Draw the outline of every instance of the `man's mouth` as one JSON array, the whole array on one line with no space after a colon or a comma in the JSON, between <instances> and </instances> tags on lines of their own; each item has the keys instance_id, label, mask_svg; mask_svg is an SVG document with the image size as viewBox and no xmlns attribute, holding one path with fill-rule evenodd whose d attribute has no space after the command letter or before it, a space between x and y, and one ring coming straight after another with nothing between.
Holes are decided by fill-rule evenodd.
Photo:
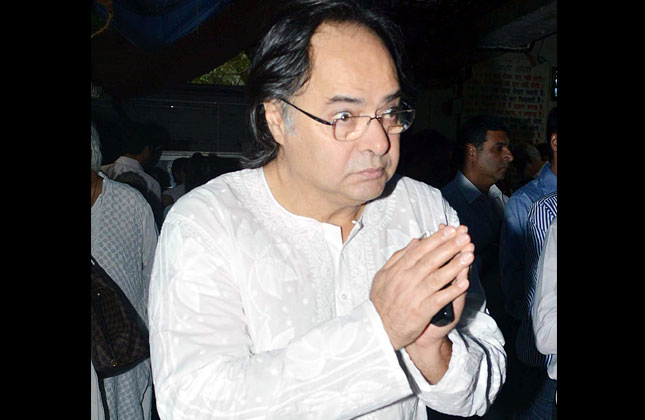
<instances>
[{"instance_id":1,"label":"man's mouth","mask_svg":"<svg viewBox=\"0 0 645 420\"><path fill-rule=\"evenodd\" d=\"M357 173L360 175L368 179L376 179L384 175L384 168L380 167L375 167L377 168L371 168L365 169Z\"/></svg>"}]
</instances>

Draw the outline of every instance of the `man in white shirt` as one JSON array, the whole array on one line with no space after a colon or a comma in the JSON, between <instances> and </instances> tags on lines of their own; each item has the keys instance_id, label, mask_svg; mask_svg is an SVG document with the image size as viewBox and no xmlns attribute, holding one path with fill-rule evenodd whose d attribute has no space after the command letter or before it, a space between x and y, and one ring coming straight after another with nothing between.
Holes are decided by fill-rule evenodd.
<instances>
[{"instance_id":1,"label":"man in white shirt","mask_svg":"<svg viewBox=\"0 0 645 420\"><path fill-rule=\"evenodd\" d=\"M256 49L247 85L251 98L251 126L258 143L258 153L246 160L247 169L226 174L188 192L167 214L157 249L151 283L149 308L151 355L158 411L162 419L227 419L231 418L314 419L426 419L426 407L459 416L483 415L493 402L505 378L504 340L494 321L467 298L468 272L475 251L466 230L436 188L394 174L398 162L400 133L411 125L415 113L403 102L400 41L388 20L350 0L290 2ZM455 318L429 322L446 304L452 304Z\"/></svg>"},{"instance_id":2,"label":"man in white shirt","mask_svg":"<svg viewBox=\"0 0 645 420\"><path fill-rule=\"evenodd\" d=\"M102 166L101 170L109 178L114 180L121 174L127 172L134 172L139 175L145 180L147 187L147 193L146 198L153 211L158 228L162 219L161 188L159 182L144 169L154 166L159 159L162 146L167 140L167 132L160 126L150 123L132 123L127 126L126 131L127 135L123 142L124 153L113 162Z\"/></svg>"}]
</instances>

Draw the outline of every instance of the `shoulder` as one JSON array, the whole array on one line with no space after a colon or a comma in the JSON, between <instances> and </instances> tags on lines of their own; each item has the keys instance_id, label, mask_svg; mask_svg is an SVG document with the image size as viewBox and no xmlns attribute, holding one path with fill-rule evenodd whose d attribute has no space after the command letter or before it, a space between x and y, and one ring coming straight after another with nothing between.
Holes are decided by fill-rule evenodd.
<instances>
[{"instance_id":1,"label":"shoulder","mask_svg":"<svg viewBox=\"0 0 645 420\"><path fill-rule=\"evenodd\" d=\"M537 180L533 180L523 186L512 193L507 205L512 207L516 206L521 207L528 207L534 200L531 198L535 195L535 191Z\"/></svg>"},{"instance_id":2,"label":"shoulder","mask_svg":"<svg viewBox=\"0 0 645 420\"><path fill-rule=\"evenodd\" d=\"M103 178L104 188L107 187L107 191L114 196L114 199L127 204L136 208L145 207L144 205L149 205L146 199L140 191L133 187L125 183L112 180L108 178Z\"/></svg>"},{"instance_id":3,"label":"shoulder","mask_svg":"<svg viewBox=\"0 0 645 420\"><path fill-rule=\"evenodd\" d=\"M457 178L454 178L441 188L441 190L442 194L446 197L454 195L459 191L459 184L457 180Z\"/></svg>"},{"instance_id":4,"label":"shoulder","mask_svg":"<svg viewBox=\"0 0 645 420\"><path fill-rule=\"evenodd\" d=\"M432 202L441 203L443 199L442 196L442 191L434 187L420 181L404 176L398 176L392 179L394 182L394 190L399 194L415 203L423 203Z\"/></svg>"},{"instance_id":5,"label":"shoulder","mask_svg":"<svg viewBox=\"0 0 645 420\"><path fill-rule=\"evenodd\" d=\"M557 205L557 191L553 191L555 192L548 193L543 196L534 202L532 206L549 206L555 204Z\"/></svg>"},{"instance_id":6,"label":"shoulder","mask_svg":"<svg viewBox=\"0 0 645 420\"><path fill-rule=\"evenodd\" d=\"M254 186L259 182L254 176L253 170L242 170L221 175L185 193L171 206L166 215L160 237L160 243L172 243L172 238L185 236L197 241L212 250L230 248L238 236L251 237L257 232L256 213L257 203L263 201L261 194L255 193Z\"/></svg>"},{"instance_id":7,"label":"shoulder","mask_svg":"<svg viewBox=\"0 0 645 420\"><path fill-rule=\"evenodd\" d=\"M534 219L540 217L544 217L545 214L553 215L557 214L557 192L552 192L540 198L530 205L528 213L530 219Z\"/></svg>"},{"instance_id":8,"label":"shoulder","mask_svg":"<svg viewBox=\"0 0 645 420\"><path fill-rule=\"evenodd\" d=\"M420 181L405 176L397 175L391 180L393 191L392 198L390 199L387 207L397 214L405 211L410 213L407 214L420 220L434 220L445 221L446 217L451 222L456 222L456 213L449 203L443 196L441 190Z\"/></svg>"},{"instance_id":9,"label":"shoulder","mask_svg":"<svg viewBox=\"0 0 645 420\"><path fill-rule=\"evenodd\" d=\"M252 206L252 199L258 195L255 191L259 188L259 183L257 171L248 169L223 174L181 195L173 205L168 213L166 221L172 221L175 217L197 220L207 220L219 217L227 217L232 214L245 211L245 207Z\"/></svg>"}]
</instances>

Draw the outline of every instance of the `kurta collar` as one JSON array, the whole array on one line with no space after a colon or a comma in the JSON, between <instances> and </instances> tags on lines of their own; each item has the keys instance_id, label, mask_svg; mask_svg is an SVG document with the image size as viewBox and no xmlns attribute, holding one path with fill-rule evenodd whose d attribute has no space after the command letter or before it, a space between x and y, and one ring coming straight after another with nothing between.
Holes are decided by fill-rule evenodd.
<instances>
[{"instance_id":1,"label":"kurta collar","mask_svg":"<svg viewBox=\"0 0 645 420\"><path fill-rule=\"evenodd\" d=\"M390 194L394 194L394 187L396 183L397 179L392 179L388 183L382 196L367 203L360 217L355 223L355 231L361 230L364 228L378 228L384 226L388 221L391 216L391 204L393 201L387 199ZM275 198L270 190L263 168L258 168L257 171L258 180L262 186L264 198L256 197L259 202L273 209L272 213L276 213L279 217L284 218L284 224L285 228L301 229L297 226L316 225L323 225L328 224L312 218L295 214L284 208Z\"/></svg>"}]
</instances>

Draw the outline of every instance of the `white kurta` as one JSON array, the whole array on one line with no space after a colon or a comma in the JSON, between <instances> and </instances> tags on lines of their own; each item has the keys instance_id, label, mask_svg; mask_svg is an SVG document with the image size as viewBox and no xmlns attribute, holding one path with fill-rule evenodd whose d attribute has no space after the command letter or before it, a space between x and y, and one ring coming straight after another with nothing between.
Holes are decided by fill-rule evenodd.
<instances>
[{"instance_id":1,"label":"white kurta","mask_svg":"<svg viewBox=\"0 0 645 420\"><path fill-rule=\"evenodd\" d=\"M163 420L192 419L398 419L426 419L424 403L438 411L465 416L484 413L491 404L505 378L505 356L502 335L491 317L480 311L480 302L474 302L464 313L462 325L449 334L454 350L448 371L437 385L428 385L405 351L395 352L368 294L373 276L393 253L427 230L435 231L440 223L458 224L457 215L442 198L439 190L407 178L389 184L384 197L369 203L344 244L339 227L290 213L277 203L268 187L261 168L227 173L183 195L168 213L159 240L151 279L149 309L152 365L158 411Z\"/></svg>"},{"instance_id":2,"label":"white kurta","mask_svg":"<svg viewBox=\"0 0 645 420\"><path fill-rule=\"evenodd\" d=\"M91 209L91 253L97 261L120 287L143 319L147 320L147 303L150 274L157 240L157 232L151 208L141 193L128 185L113 181L104 177L102 191ZM152 382L149 358L126 373L105 379L105 388L111 419L144 419L150 416L150 393Z\"/></svg>"}]
</instances>

